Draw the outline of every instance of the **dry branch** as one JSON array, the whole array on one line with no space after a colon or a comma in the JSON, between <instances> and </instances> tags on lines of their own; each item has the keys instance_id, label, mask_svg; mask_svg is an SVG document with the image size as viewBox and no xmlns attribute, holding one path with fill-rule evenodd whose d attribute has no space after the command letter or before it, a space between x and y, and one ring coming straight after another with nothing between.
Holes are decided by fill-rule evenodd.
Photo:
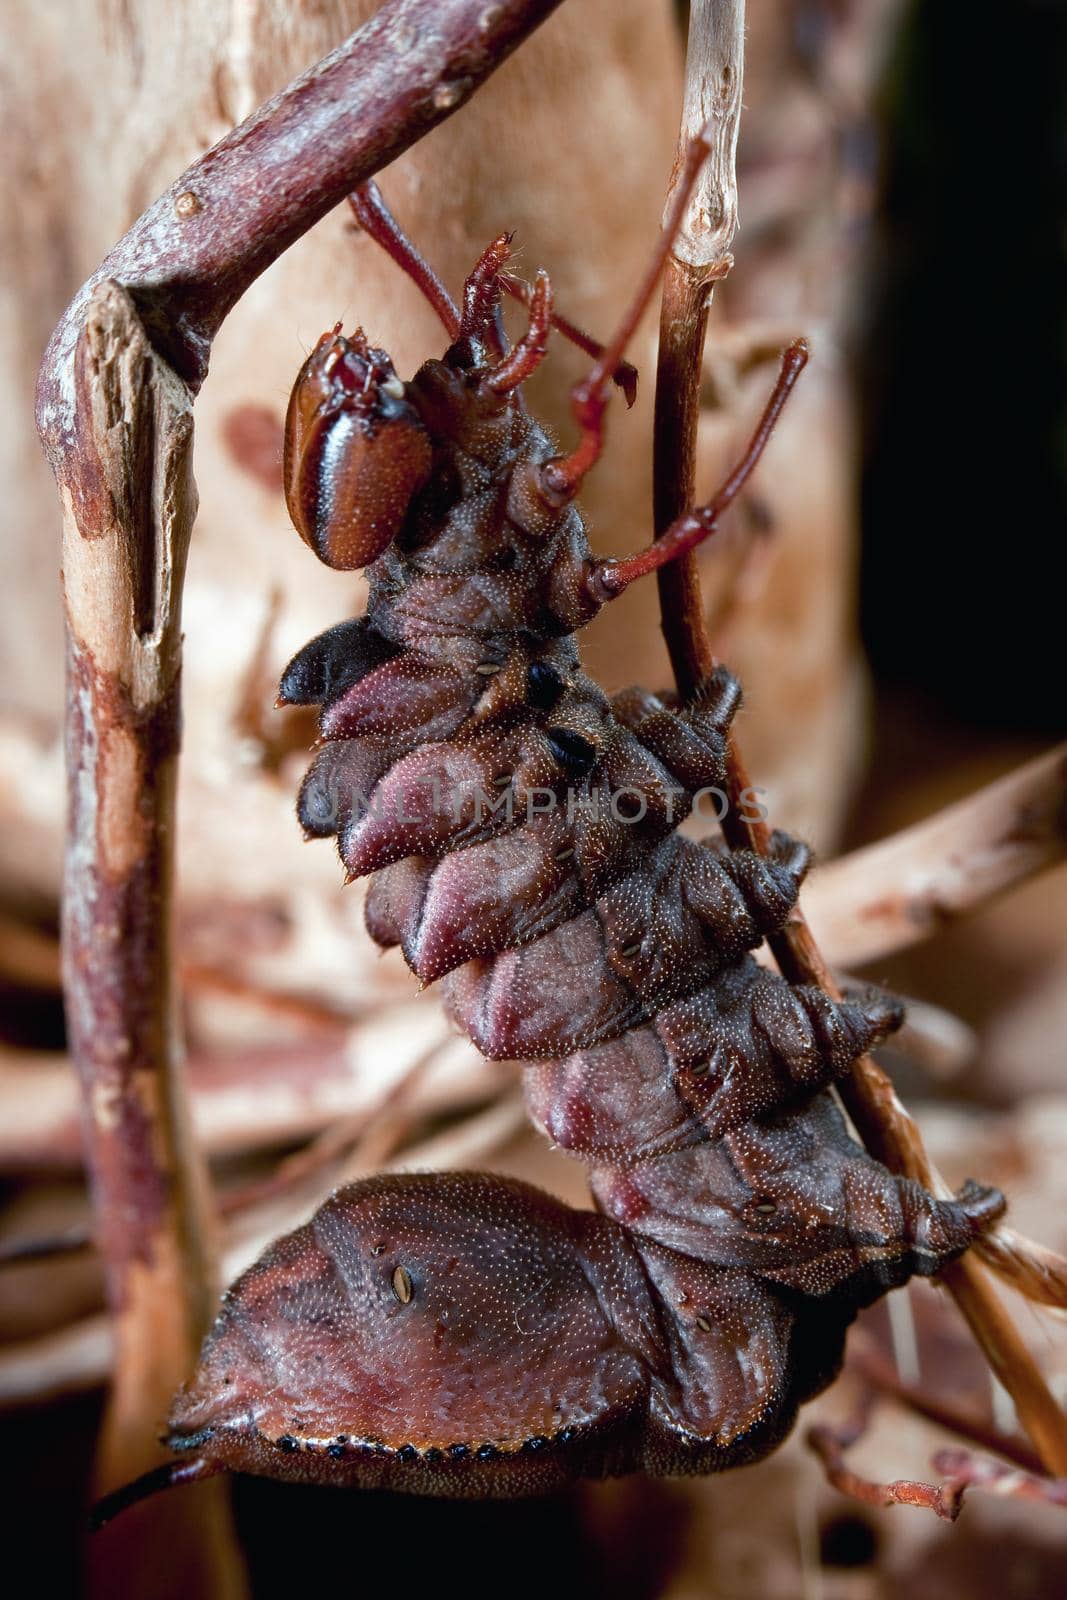
<instances>
[{"instance_id":1,"label":"dry branch","mask_svg":"<svg viewBox=\"0 0 1067 1600\"><path fill-rule=\"evenodd\" d=\"M366 25L247 119L188 169L138 220L77 293L57 327L44 358L38 390L38 426L58 477L72 476L64 453L77 449L83 431L73 384L74 355L96 287L111 278L128 289L153 342L194 393L205 378L213 339L232 306L266 267L359 183L382 168L456 110L561 0L388 0Z\"/></svg>"},{"instance_id":2,"label":"dry branch","mask_svg":"<svg viewBox=\"0 0 1067 1600\"><path fill-rule=\"evenodd\" d=\"M945 923L960 917L1067 857L1067 745L1061 745L954 804L900 832L821 867L805 889L805 911L826 958L861 965L917 943L937 932Z\"/></svg>"},{"instance_id":3,"label":"dry branch","mask_svg":"<svg viewBox=\"0 0 1067 1600\"><path fill-rule=\"evenodd\" d=\"M726 276L733 262L728 250L737 224L736 148L740 118L744 54L744 0L693 0L690 11L685 98L675 171L667 193L666 210L670 209L688 143L706 128L712 146L664 272L657 367L657 401L653 423L654 457L653 496L655 529L661 532L693 503L697 431L701 402L699 352L695 368L691 360L694 343L701 353L714 284ZM657 574L665 640L679 688L701 681L709 668L691 657L692 639L682 620L701 605L695 556L691 553L661 568Z\"/></svg>"},{"instance_id":4,"label":"dry branch","mask_svg":"<svg viewBox=\"0 0 1067 1600\"><path fill-rule=\"evenodd\" d=\"M189 1133L174 1019L170 908L178 723L180 588L196 500L190 472L191 402L185 388L150 345L130 295L115 282L99 283L87 304L72 377L80 437L61 463L59 482L65 510L64 581L68 631L68 831L64 902L64 979L71 1052L81 1078L86 1162L92 1176L98 1241L106 1266L119 1358L100 1471L107 1482L140 1468L152 1446L145 1420L160 1416L176 1378L194 1355L214 1298L202 1203L204 1180Z\"/></svg>"},{"instance_id":5,"label":"dry branch","mask_svg":"<svg viewBox=\"0 0 1067 1600\"><path fill-rule=\"evenodd\" d=\"M929 1509L944 1520L954 1521L962 1508L963 1485L951 1480L934 1485L919 1480L901 1479L883 1482L865 1478L850 1468L845 1459L846 1451L859 1440L867 1430L871 1400L869 1396L856 1417L842 1425L816 1424L807 1431L807 1442L822 1464L828 1482L842 1493L863 1503L883 1508L900 1504Z\"/></svg>"},{"instance_id":6,"label":"dry branch","mask_svg":"<svg viewBox=\"0 0 1067 1600\"><path fill-rule=\"evenodd\" d=\"M665 278L656 397L654 499L657 537L692 506L694 493L695 419L707 316L706 285L680 260ZM1050 1474L1067 1475L1067 1417L1054 1400L1041 1373L973 1255L947 1266L942 1275L994 1372L1013 1399L1019 1417ZM918 1128L897 1099L889 1079L874 1062L864 1056L841 1085L842 1098L866 1146L893 1171L910 1176L936 1192L947 1193L927 1157ZM698 578L692 556L680 560L670 583L661 582L663 625L679 692L688 697L713 670L715 659L705 626ZM779 968L791 983L815 983L837 998L840 994L799 907L783 931L768 941ZM729 846L768 854L772 835L765 821L748 822L742 796L752 786L735 738L728 755L728 809L722 825ZM741 83L744 38L742 5L713 7L693 5L690 31L711 28L713 11L721 25L729 14L733 30L718 37L731 67L730 81ZM721 174L727 166L734 132L720 122L717 135L722 151L714 169ZM706 58L691 50L686 73L708 71ZM683 150L699 129L683 118L678 150ZM728 216L731 181L722 177L721 213ZM995 1244L987 1259L999 1266ZM721 56L712 70L724 73ZM686 106L700 101L691 91ZM689 241L679 247L692 256Z\"/></svg>"}]
</instances>

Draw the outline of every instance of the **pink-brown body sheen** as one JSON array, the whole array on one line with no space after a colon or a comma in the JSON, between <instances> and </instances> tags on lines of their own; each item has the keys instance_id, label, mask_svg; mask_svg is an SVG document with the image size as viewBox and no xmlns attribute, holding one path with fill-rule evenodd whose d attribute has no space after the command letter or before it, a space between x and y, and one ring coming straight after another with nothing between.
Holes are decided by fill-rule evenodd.
<instances>
[{"instance_id":1,"label":"pink-brown body sheen","mask_svg":"<svg viewBox=\"0 0 1067 1600\"><path fill-rule=\"evenodd\" d=\"M496 316L503 237L471 274L462 317L433 286L453 343L405 383L362 336L325 335L299 374L289 414L285 491L299 533L328 565L367 568L367 612L312 641L285 671L282 701L321 706L322 743L302 788L299 814L309 836L334 836L349 875L371 877L366 922L379 945L399 947L418 978L441 981L449 1012L488 1057L523 1061L529 1112L555 1144L588 1164L597 1211L576 1211L520 1183L480 1174L381 1176L337 1192L303 1228L276 1243L231 1289L171 1421L170 1444L205 1464L298 1480L462 1496L542 1493L583 1474L707 1472L754 1460L781 1440L801 1403L833 1378L856 1309L914 1274L933 1274L1000 1214L1001 1197L973 1184L946 1201L890 1174L851 1139L828 1086L900 1020L896 1002L872 991L838 1004L817 989L791 986L748 953L788 918L809 860L806 848L780 834L766 859L677 834L699 791L720 786L739 686L721 669L687 705L634 688L610 698L582 672L573 636L617 588L618 564L593 559L573 495L594 445L601 390L584 393L581 446L564 457L525 409L519 383L543 355L552 301L544 278L529 298L531 332L509 353Z\"/></svg>"}]
</instances>

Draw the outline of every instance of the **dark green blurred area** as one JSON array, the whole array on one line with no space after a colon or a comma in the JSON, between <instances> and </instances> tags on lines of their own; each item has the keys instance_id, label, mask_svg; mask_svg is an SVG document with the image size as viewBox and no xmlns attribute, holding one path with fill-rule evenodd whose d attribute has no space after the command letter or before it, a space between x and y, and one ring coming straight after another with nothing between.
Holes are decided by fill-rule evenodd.
<instances>
[{"instance_id":1,"label":"dark green blurred area","mask_svg":"<svg viewBox=\"0 0 1067 1600\"><path fill-rule=\"evenodd\" d=\"M1064 558L1067 532L1067 6L1060 0L1017 0L1007 5L978 0L925 0L913 7L895 51L883 98L883 180L879 226L872 248L871 311L861 358L864 433L862 621L875 678L971 725L1010 731L1058 732L1065 722L1060 648L1066 620Z\"/></svg>"}]
</instances>

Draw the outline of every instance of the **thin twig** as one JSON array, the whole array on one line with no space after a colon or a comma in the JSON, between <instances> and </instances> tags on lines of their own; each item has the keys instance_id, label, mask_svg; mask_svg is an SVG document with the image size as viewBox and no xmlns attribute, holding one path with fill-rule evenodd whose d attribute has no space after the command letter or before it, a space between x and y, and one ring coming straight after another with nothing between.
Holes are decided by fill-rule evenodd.
<instances>
[{"instance_id":1,"label":"thin twig","mask_svg":"<svg viewBox=\"0 0 1067 1600\"><path fill-rule=\"evenodd\" d=\"M738 220L736 150L740 119L744 54L744 0L693 0L690 9L686 86L676 167L664 207L668 213L681 170L681 158L693 137L705 130L712 147L666 266L662 291L654 433L654 524L658 535L693 505L697 430L700 407L701 356L714 283L724 278L733 264L729 249ZM681 691L705 680L711 670L711 648L702 630L686 628L684 618L702 612L696 557L691 551L657 573L665 640Z\"/></svg>"},{"instance_id":2,"label":"thin twig","mask_svg":"<svg viewBox=\"0 0 1067 1600\"><path fill-rule=\"evenodd\" d=\"M822 1423L811 1426L806 1433L806 1442L820 1460L828 1482L842 1493L865 1504L883 1508L900 1504L929 1509L944 1520L954 1521L962 1510L963 1491L966 1486L951 1480L934 1485L918 1480L900 1479L882 1482L863 1477L848 1466L845 1458L847 1450L861 1439L866 1431L873 1397L868 1395L857 1416L845 1423L836 1425Z\"/></svg>"},{"instance_id":3,"label":"thin twig","mask_svg":"<svg viewBox=\"0 0 1067 1600\"><path fill-rule=\"evenodd\" d=\"M706 269L689 239L678 250L682 257L665 278L656 399L654 497L657 536L691 506L694 492L695 426L706 320L706 281L692 276ZM1037 1366L992 1287L973 1258L966 1257L944 1268L942 1275L998 1378L1014 1401L1018 1415L1050 1473L1067 1476L1067 1418L1053 1398ZM945 1194L928 1159L917 1127L898 1100L887 1077L869 1058L859 1060L841 1086L842 1098L866 1146L889 1167ZM696 568L690 559L669 583L660 582L664 630L680 694L689 696L714 668L715 660L705 626ZM743 53L743 7L708 4L692 6L689 77L712 71L711 86L724 82L725 66L730 65L729 81L740 84ZM834 996L837 988L799 908L784 929L769 942L780 969L790 982L815 983ZM741 796L751 783L735 739L727 762L729 805L722 827L729 846L769 853L770 830L764 821L748 821ZM691 48L695 30L725 27L732 18L732 34L715 33L717 53L711 66ZM724 123L716 172L722 173L736 133ZM721 215L727 216L734 188L732 172L724 179ZM684 117L678 147L684 149L695 130ZM728 241L715 242L722 251Z\"/></svg>"},{"instance_id":4,"label":"thin twig","mask_svg":"<svg viewBox=\"0 0 1067 1600\"><path fill-rule=\"evenodd\" d=\"M822 1463L828 1481L841 1492L864 1503L884 1507L901 1504L929 1509L945 1520L953 1521L959 1516L966 1493L970 1488L981 1488L1000 1495L1033 1500L1060 1507L1067 1507L1067 1479L1039 1476L1013 1466L975 1456L970 1450L958 1447L942 1449L933 1456L932 1465L944 1477L936 1484L904 1479L883 1483L861 1476L848 1466L844 1454L866 1431L872 1398L870 1394L856 1418L842 1425L818 1424L808 1429L807 1442Z\"/></svg>"}]
</instances>

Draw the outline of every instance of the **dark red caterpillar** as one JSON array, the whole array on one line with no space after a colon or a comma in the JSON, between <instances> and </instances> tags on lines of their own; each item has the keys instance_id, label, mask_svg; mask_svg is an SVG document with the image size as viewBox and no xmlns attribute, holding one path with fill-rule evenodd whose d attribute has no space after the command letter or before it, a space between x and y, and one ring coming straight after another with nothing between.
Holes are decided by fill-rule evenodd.
<instances>
[{"instance_id":1,"label":"dark red caterpillar","mask_svg":"<svg viewBox=\"0 0 1067 1600\"><path fill-rule=\"evenodd\" d=\"M555 1142L588 1163L598 1212L577 1212L528 1187L486 1175L381 1176L339 1192L298 1232L277 1242L229 1291L194 1380L175 1406L168 1443L185 1457L143 1487L231 1467L291 1479L473 1496L539 1493L583 1474L713 1471L756 1459L784 1436L800 1403L832 1379L855 1310L913 1274L933 1274L1001 1214L1001 1196L973 1184L946 1202L879 1166L851 1138L826 1086L900 1020L896 1003L874 992L841 1004L759 967L748 953L787 919L809 859L804 847L780 835L769 859L693 842L674 831L700 791L721 785L738 684L722 670L684 707L634 689L610 698L581 673L573 633L630 580L708 535L753 468L807 353L793 345L754 441L718 496L630 562L594 560L573 497L597 454L609 382L656 275L574 399L581 440L563 456L526 412L519 386L542 358L552 313L547 277L529 295L529 331L508 350L497 315L508 238L495 240L468 278L461 315L368 187L355 201L358 216L435 301L452 343L406 383L361 335L325 334L297 377L287 425L286 492L297 530L329 566L368 569L367 615L329 630L298 654L282 678L282 702L320 705L323 743L301 791L300 816L309 835L335 835L350 876L373 874L366 917L378 943L399 946L421 979L442 979L451 1013L487 1056L524 1059L529 1111Z\"/></svg>"}]
</instances>

